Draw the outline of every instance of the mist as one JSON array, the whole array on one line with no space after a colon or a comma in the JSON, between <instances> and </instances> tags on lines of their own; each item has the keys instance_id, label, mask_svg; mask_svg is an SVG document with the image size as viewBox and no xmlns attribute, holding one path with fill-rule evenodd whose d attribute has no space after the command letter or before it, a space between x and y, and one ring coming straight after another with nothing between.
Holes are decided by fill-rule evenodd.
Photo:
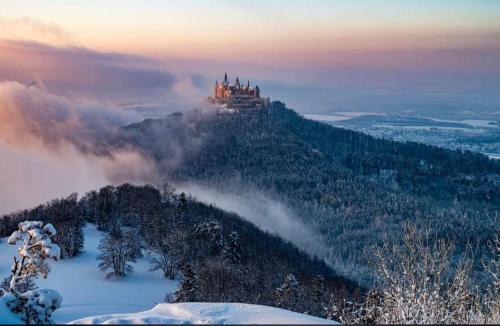
<instances>
[{"instance_id":1,"label":"mist","mask_svg":"<svg viewBox=\"0 0 500 326\"><path fill-rule=\"evenodd\" d=\"M53 94L39 86L28 87L17 82L0 82L0 185L0 213L31 207L51 199L68 195L73 192L81 193L110 183L114 184L126 182L138 184L155 181L156 175L156 167L134 148L124 146L115 149L107 146L105 139L111 138L121 125L142 119L138 113L127 112L115 107L106 107L97 102L73 99Z\"/></svg>"},{"instance_id":2,"label":"mist","mask_svg":"<svg viewBox=\"0 0 500 326\"><path fill-rule=\"evenodd\" d=\"M234 212L263 230L279 236L285 240L289 241L299 248L312 256L325 257L328 251L319 236L316 234L300 221L286 205L257 190L251 190L241 191L237 193L226 193L193 184L179 186L176 190L178 192L183 192L204 203L211 204L224 210Z\"/></svg>"}]
</instances>

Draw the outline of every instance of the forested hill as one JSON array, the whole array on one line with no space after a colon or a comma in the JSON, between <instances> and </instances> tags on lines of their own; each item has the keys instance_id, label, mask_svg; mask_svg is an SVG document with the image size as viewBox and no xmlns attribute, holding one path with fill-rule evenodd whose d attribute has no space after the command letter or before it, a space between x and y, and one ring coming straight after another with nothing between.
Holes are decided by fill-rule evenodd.
<instances>
[{"instance_id":1,"label":"forested hill","mask_svg":"<svg viewBox=\"0 0 500 326\"><path fill-rule=\"evenodd\" d=\"M366 250L380 243L383 233L398 238L403 222L408 220L431 226L437 236L452 237L457 244L459 253L470 240L479 244L478 256L482 256L486 242L492 238L496 227L492 227L492 217L500 211L500 164L480 154L447 150L421 144L396 142L377 139L361 133L333 127L303 118L279 102L274 102L270 110L259 114L208 114L202 111L174 114L160 120L148 120L123 128L123 139L139 148L158 163L166 179L179 183L193 182L217 189L222 192L241 193L248 197L248 190L259 191L289 206L298 217L315 231L329 249L328 260L336 270L369 286L374 271L369 267Z\"/></svg>"},{"instance_id":2,"label":"forested hill","mask_svg":"<svg viewBox=\"0 0 500 326\"><path fill-rule=\"evenodd\" d=\"M323 123L301 118L294 111L286 109L281 103L276 103L270 115L280 120L282 124L308 144L341 163L345 167L351 170L356 174L367 175L379 175L384 172L394 173L397 183L416 193L426 193L439 198L451 197L459 199L463 196L480 201L500 201L500 184L494 182L495 178L494 174L500 175L500 162L489 158L483 154L467 151L451 150L414 142L408 142L404 143L376 138L359 132L333 127Z\"/></svg>"}]
</instances>

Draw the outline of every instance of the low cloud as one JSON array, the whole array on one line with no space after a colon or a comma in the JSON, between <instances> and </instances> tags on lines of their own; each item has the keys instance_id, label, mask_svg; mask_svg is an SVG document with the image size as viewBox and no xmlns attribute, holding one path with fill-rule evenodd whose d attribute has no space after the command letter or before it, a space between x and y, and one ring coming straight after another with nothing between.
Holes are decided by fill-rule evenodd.
<instances>
[{"instance_id":1,"label":"low cloud","mask_svg":"<svg viewBox=\"0 0 500 326\"><path fill-rule=\"evenodd\" d=\"M125 112L115 107L108 107L96 102L72 99L51 93L36 86L28 87L17 82L4 82L0 82L0 185L0 213L31 206L53 198L63 196L75 191L80 193L106 184L127 182L136 183L153 182L156 177L155 166L134 149L126 146L110 148L105 142L106 139L112 139L115 132L123 124L140 119L139 114L132 112Z\"/></svg>"},{"instance_id":2,"label":"low cloud","mask_svg":"<svg viewBox=\"0 0 500 326\"><path fill-rule=\"evenodd\" d=\"M222 192L197 185L190 184L181 186L176 190L179 192L185 192L200 201L208 204L212 204L222 209L234 212L251 222L261 229L277 235L286 240L294 244L299 248L311 255L321 257L325 257L327 250L322 241L318 236L298 219L287 206L276 200L256 190L249 190L236 193L228 193Z\"/></svg>"},{"instance_id":3,"label":"low cloud","mask_svg":"<svg viewBox=\"0 0 500 326\"><path fill-rule=\"evenodd\" d=\"M60 47L28 41L12 40L0 40L0 184L4 185L0 190L0 213L28 207L76 191L80 193L111 183L155 183L158 179L155 164L144 157L138 150L116 135L119 127L142 120L146 117L161 117L171 112L191 109L200 103L206 92L204 88L206 82L202 76L168 68L166 64L145 57L112 53L103 53L80 47ZM66 37L66 33L55 26L42 25L28 19L23 19L22 23L54 36Z\"/></svg>"}]
</instances>

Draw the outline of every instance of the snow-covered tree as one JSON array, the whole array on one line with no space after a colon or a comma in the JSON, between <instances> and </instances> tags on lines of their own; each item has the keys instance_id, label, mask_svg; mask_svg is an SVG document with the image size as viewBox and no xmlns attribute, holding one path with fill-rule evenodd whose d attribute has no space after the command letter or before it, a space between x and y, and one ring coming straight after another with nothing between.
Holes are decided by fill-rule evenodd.
<instances>
[{"instance_id":1,"label":"snow-covered tree","mask_svg":"<svg viewBox=\"0 0 500 326\"><path fill-rule=\"evenodd\" d=\"M50 240L55 236L56 231L52 224L43 225L41 221L25 221L18 224L18 229L8 239L8 244L15 245L21 242L18 252L20 258L14 257L14 262L11 269L11 275L8 279L8 288L6 285L7 306L15 313L19 314L24 322L28 324L36 324L49 323L53 312L60 307L62 300L61 296L54 290L46 289L35 289L34 281L40 276L46 278L50 270L47 260L57 260L60 255L60 248Z\"/></svg>"},{"instance_id":2,"label":"snow-covered tree","mask_svg":"<svg viewBox=\"0 0 500 326\"><path fill-rule=\"evenodd\" d=\"M298 300L300 295L299 282L293 274L288 274L285 279L284 283L276 289L276 293L277 297L276 304L280 307L285 309L294 310L297 305Z\"/></svg>"},{"instance_id":3,"label":"snow-covered tree","mask_svg":"<svg viewBox=\"0 0 500 326\"><path fill-rule=\"evenodd\" d=\"M182 267L183 277L181 284L179 288L175 293L174 297L172 301L175 302L196 302L196 297L198 286L198 281L197 276L189 263Z\"/></svg>"}]
</instances>

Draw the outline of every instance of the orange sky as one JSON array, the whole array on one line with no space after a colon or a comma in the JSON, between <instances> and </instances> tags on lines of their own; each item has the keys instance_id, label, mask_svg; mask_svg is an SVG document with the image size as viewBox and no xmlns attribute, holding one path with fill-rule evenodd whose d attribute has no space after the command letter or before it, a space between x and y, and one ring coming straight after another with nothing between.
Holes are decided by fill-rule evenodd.
<instances>
[{"instance_id":1,"label":"orange sky","mask_svg":"<svg viewBox=\"0 0 500 326\"><path fill-rule=\"evenodd\" d=\"M353 1L278 1L141 1L124 3L119 1L20 1L0 0L0 38L15 39L26 39L57 45L78 45L101 51L130 53L162 58L172 57L194 59L240 60L244 63L258 63L300 65L317 63L329 65L348 61L354 52L360 53L376 51L406 51L449 48L500 48L500 1L464 1L460 0L422 1L399 1L379 0L367 2Z\"/></svg>"}]
</instances>

